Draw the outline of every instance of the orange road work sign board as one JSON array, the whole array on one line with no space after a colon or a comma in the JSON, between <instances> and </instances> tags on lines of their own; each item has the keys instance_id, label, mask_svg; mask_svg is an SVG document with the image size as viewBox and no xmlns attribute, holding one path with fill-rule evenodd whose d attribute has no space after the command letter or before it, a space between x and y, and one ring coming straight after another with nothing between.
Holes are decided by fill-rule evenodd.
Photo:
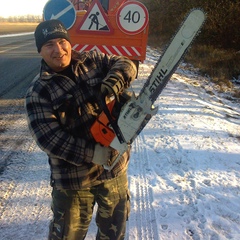
<instances>
[{"instance_id":1,"label":"orange road work sign board","mask_svg":"<svg viewBox=\"0 0 240 240\"><path fill-rule=\"evenodd\" d=\"M75 9L75 15L76 13L75 21L68 30L70 37L73 49L80 52L84 51L95 50L109 54L113 54L126 56L132 60L144 61L146 54L146 50L148 34L149 20L148 10L143 4L137 1L117 0L96 0L92 1L90 0L86 1L72 0L73 1L65 0L60 0L67 2L63 7L59 7L59 1L51 0L52 2L56 2L56 8L53 7L54 3L48 5L52 5L50 11L46 4L45 10L49 16L53 16L49 12L54 8L54 16L61 16L63 23L69 20L65 20L63 15L65 14L69 14L68 9L71 10L70 3ZM59 10L62 14L58 14L57 8L61 8Z\"/></svg>"}]
</instances>

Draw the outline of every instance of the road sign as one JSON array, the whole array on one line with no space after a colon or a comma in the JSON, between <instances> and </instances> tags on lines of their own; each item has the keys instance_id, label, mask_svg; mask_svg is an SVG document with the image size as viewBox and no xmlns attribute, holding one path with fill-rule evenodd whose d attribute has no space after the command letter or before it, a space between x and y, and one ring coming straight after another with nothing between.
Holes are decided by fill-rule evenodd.
<instances>
[{"instance_id":1,"label":"road sign","mask_svg":"<svg viewBox=\"0 0 240 240\"><path fill-rule=\"evenodd\" d=\"M116 16L117 26L118 24L119 29L125 33L132 35L137 34L143 31L146 27L148 23L149 19L148 11L146 7L141 3L136 1L132 2L127 2L122 5L119 9Z\"/></svg>"},{"instance_id":2,"label":"road sign","mask_svg":"<svg viewBox=\"0 0 240 240\"><path fill-rule=\"evenodd\" d=\"M113 30L110 23L109 22L107 17L102 6L99 1L94 1L88 10L88 11L84 16L78 29L79 32L84 33L84 32L90 34L90 33L99 34L108 34L113 32Z\"/></svg>"},{"instance_id":3,"label":"road sign","mask_svg":"<svg viewBox=\"0 0 240 240\"><path fill-rule=\"evenodd\" d=\"M100 52L104 52L111 55L115 54L116 55L121 55L126 56L130 58L134 57L138 57L141 56L141 47L130 46L126 46L108 45L102 45L84 44L74 44L72 48L77 51L80 52L95 50Z\"/></svg>"},{"instance_id":4,"label":"road sign","mask_svg":"<svg viewBox=\"0 0 240 240\"><path fill-rule=\"evenodd\" d=\"M51 0L46 3L46 4L43 11L44 20L57 19L61 21L67 29L70 29L73 25L75 22L76 18L76 14L75 9L73 5L70 1L66 0Z\"/></svg>"}]
</instances>

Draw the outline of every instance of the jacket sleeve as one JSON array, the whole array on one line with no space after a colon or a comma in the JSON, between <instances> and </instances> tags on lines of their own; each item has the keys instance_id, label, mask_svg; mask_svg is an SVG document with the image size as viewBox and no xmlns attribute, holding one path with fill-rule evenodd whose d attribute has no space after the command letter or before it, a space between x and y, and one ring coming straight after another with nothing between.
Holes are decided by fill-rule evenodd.
<instances>
[{"instance_id":1,"label":"jacket sleeve","mask_svg":"<svg viewBox=\"0 0 240 240\"><path fill-rule=\"evenodd\" d=\"M126 57L123 56L109 55L94 51L88 54L92 54L92 58L94 59L97 66L97 68L102 70L106 69L106 74L104 79L115 79L116 81L120 81L124 83L124 88L128 88L130 85L132 81L134 81L137 76L137 70L136 66L131 60ZM107 70L106 68L107 65Z\"/></svg>"},{"instance_id":2,"label":"jacket sleeve","mask_svg":"<svg viewBox=\"0 0 240 240\"><path fill-rule=\"evenodd\" d=\"M111 68L106 77L106 79L110 78L114 78L118 80L119 81L123 81L124 83L124 88L128 88L130 85L132 81L134 81L137 76L137 72L136 65L130 60L126 57L121 57ZM114 58L113 56L112 58Z\"/></svg>"},{"instance_id":3,"label":"jacket sleeve","mask_svg":"<svg viewBox=\"0 0 240 240\"><path fill-rule=\"evenodd\" d=\"M72 164L76 165L80 165L84 162L91 162L93 157L94 144L87 144L84 139L75 137L62 129L55 113L52 107L50 96L48 96L48 91L46 87L44 87L38 82L29 89L26 96L25 103L25 109L26 107L28 125L31 133L38 146L51 157L55 157L66 161Z\"/></svg>"}]
</instances>

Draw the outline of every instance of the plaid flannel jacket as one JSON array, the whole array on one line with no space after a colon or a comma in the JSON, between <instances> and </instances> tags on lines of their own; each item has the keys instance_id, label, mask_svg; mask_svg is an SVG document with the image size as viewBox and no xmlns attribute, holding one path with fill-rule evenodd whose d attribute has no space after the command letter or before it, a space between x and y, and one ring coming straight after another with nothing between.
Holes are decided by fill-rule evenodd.
<instances>
[{"instance_id":1,"label":"plaid flannel jacket","mask_svg":"<svg viewBox=\"0 0 240 240\"><path fill-rule=\"evenodd\" d=\"M98 184L105 180L115 177L127 169L129 158L129 151L124 154L122 158L110 172L104 170L102 166L91 163L93 156L95 142L90 132L90 128L102 110L97 97L100 92L100 86L103 79L111 76L125 81L125 88L129 87L131 81L135 79L137 72L136 68L133 62L124 57L106 55L95 51L82 53L72 51L71 67L72 71L69 77L52 71L42 59L40 75L36 77L27 91L25 104L29 129L38 146L48 155L51 172L51 186L57 189L68 189L77 190L84 187L90 187Z\"/></svg>"}]
</instances>

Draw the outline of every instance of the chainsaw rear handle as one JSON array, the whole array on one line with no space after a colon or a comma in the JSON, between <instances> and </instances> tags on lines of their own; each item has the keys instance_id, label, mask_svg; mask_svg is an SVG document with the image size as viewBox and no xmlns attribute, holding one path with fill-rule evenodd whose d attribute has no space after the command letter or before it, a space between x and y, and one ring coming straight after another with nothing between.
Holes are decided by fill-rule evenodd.
<instances>
[{"instance_id":1,"label":"chainsaw rear handle","mask_svg":"<svg viewBox=\"0 0 240 240\"><path fill-rule=\"evenodd\" d=\"M130 145L124 142L125 143L120 143L118 138L116 135L115 137L109 146L118 151L118 154L110 160L108 164L104 165L103 164L104 169L109 170L107 171L111 171L113 168L118 162L121 158L125 152L129 150Z\"/></svg>"},{"instance_id":2,"label":"chainsaw rear handle","mask_svg":"<svg viewBox=\"0 0 240 240\"><path fill-rule=\"evenodd\" d=\"M119 153L112 161L111 159L111 164L109 161L109 165L103 165L104 169L110 171L111 171L121 158L124 153Z\"/></svg>"}]
</instances>

